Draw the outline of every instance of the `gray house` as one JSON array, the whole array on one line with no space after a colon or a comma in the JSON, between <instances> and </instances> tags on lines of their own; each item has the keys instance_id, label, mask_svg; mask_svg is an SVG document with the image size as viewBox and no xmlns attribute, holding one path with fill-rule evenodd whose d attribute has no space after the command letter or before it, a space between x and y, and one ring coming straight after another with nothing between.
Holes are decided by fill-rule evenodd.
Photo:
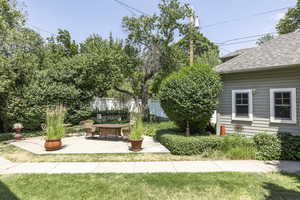
<instances>
[{"instance_id":1,"label":"gray house","mask_svg":"<svg viewBox=\"0 0 300 200\"><path fill-rule=\"evenodd\" d=\"M293 33L282 35L256 48L240 50L223 57L224 63L216 67L215 71L221 74L224 85L217 114L217 127L224 125L227 133L240 133L249 135L253 135L259 133L289 133L300 136L300 32Z\"/></svg>"}]
</instances>

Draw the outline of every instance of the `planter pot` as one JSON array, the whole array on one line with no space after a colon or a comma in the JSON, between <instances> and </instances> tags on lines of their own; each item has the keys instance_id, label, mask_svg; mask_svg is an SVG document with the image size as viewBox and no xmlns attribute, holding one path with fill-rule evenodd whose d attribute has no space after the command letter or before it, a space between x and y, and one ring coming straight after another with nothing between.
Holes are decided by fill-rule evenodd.
<instances>
[{"instance_id":1,"label":"planter pot","mask_svg":"<svg viewBox=\"0 0 300 200\"><path fill-rule=\"evenodd\" d=\"M47 152L48 151L52 151L60 149L62 145L61 139L57 139L55 140L46 140L44 146Z\"/></svg>"},{"instance_id":2,"label":"planter pot","mask_svg":"<svg viewBox=\"0 0 300 200\"><path fill-rule=\"evenodd\" d=\"M13 130L17 131L16 132L15 137L16 140L20 140L24 137L23 136L21 132L22 129L21 128L17 128Z\"/></svg>"},{"instance_id":3,"label":"planter pot","mask_svg":"<svg viewBox=\"0 0 300 200\"><path fill-rule=\"evenodd\" d=\"M142 149L142 145L143 139L139 140L130 140L131 144L131 150L135 152L141 151Z\"/></svg>"}]
</instances>

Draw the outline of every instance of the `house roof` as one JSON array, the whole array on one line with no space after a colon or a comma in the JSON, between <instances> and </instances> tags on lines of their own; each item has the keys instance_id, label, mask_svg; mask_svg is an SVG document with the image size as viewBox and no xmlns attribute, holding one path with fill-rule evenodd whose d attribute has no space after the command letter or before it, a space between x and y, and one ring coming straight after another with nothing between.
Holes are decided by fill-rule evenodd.
<instances>
[{"instance_id":1,"label":"house roof","mask_svg":"<svg viewBox=\"0 0 300 200\"><path fill-rule=\"evenodd\" d=\"M219 73L224 74L228 73L243 72L264 70L276 68L281 67L293 66L300 65L300 32L288 33L290 34L281 35L274 39L258 47L250 49L245 52L226 62L215 67L214 70Z\"/></svg>"},{"instance_id":2,"label":"house roof","mask_svg":"<svg viewBox=\"0 0 300 200\"><path fill-rule=\"evenodd\" d=\"M225 55L221 57L221 59L224 63L225 62L235 57L245 53L250 50L254 48L243 48L245 49L240 49Z\"/></svg>"}]
</instances>

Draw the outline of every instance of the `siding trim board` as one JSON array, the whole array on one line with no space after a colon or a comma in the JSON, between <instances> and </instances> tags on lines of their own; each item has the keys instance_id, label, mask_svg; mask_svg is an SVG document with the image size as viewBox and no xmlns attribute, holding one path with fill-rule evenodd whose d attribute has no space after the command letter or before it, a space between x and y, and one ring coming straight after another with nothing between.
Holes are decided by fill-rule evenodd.
<instances>
[{"instance_id":1,"label":"siding trim board","mask_svg":"<svg viewBox=\"0 0 300 200\"><path fill-rule=\"evenodd\" d=\"M264 71L242 73L226 74L222 74L223 85L223 90L220 96L219 105L217 111L218 121L217 123L219 131L219 125L225 125L228 134L237 133L249 135L253 135L259 133L289 133L300 136L300 117L296 116L300 114L300 106L296 106L300 103L300 67L288 67L290 68ZM295 91L295 99L296 97L294 108L296 117L294 119L295 123L291 124L281 123L273 123L271 120L271 108L270 93L271 89L280 89L283 88L293 88ZM248 90L252 90L253 112L252 121L242 121L234 120L233 115L234 108L233 107L233 96L232 94L233 90Z\"/></svg>"}]
</instances>

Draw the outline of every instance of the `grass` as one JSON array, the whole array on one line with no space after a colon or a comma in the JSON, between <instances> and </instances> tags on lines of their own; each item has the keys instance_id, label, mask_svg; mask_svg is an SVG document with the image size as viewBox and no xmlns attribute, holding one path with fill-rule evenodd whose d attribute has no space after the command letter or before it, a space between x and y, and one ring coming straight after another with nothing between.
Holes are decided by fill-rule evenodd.
<instances>
[{"instance_id":1,"label":"grass","mask_svg":"<svg viewBox=\"0 0 300 200\"><path fill-rule=\"evenodd\" d=\"M17 147L13 145L6 144L0 144L0 156L14 162L125 162L134 161L138 162L149 161L181 161L204 160L223 160L228 159L220 153L215 153L213 156L215 157L208 157L205 155L200 155L186 156L174 155L167 153L160 154L146 153L139 153L117 154L55 154L37 155Z\"/></svg>"},{"instance_id":2,"label":"grass","mask_svg":"<svg viewBox=\"0 0 300 200\"><path fill-rule=\"evenodd\" d=\"M172 174L159 173L161 174L74 174L48 175L44 174L10 175L6 175L0 176L0 198L5 199L39 200L62 199L66 200L81 199L89 200L98 199L109 200L107 199L122 200L128 199L135 200L145 200L149 199L154 200L164 199L181 200L214 200L218 199L229 200L233 200L286 199L291 199L295 200L300 199L300 175L274 174L260 174L238 173L214 173L192 174L188 173Z\"/></svg>"}]
</instances>

